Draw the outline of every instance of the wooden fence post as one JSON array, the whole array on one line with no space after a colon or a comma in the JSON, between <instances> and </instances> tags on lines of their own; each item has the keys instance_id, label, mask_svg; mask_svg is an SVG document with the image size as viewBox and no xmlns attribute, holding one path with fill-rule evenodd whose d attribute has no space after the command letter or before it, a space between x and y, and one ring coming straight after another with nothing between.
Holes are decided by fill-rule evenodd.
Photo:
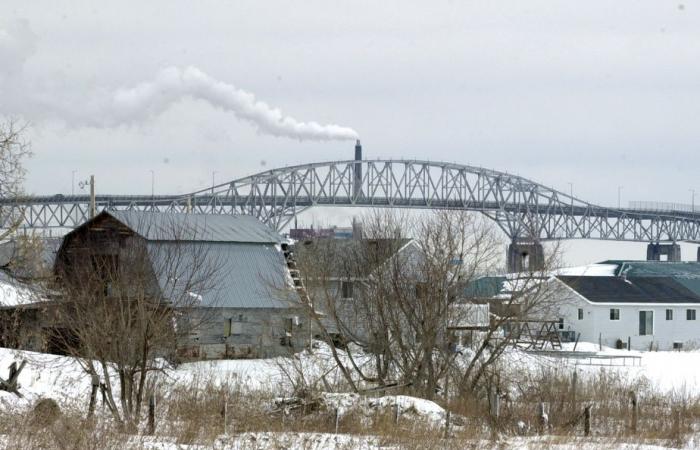
<instances>
[{"instance_id":1,"label":"wooden fence post","mask_svg":"<svg viewBox=\"0 0 700 450\"><path fill-rule=\"evenodd\" d=\"M635 434L637 431L638 408L636 392L630 391L629 396L630 394L631 412L631 422L630 427L631 433Z\"/></svg>"},{"instance_id":2,"label":"wooden fence post","mask_svg":"<svg viewBox=\"0 0 700 450\"><path fill-rule=\"evenodd\" d=\"M336 408L335 413L335 434L338 434L339 427L340 413L339 408Z\"/></svg>"},{"instance_id":3,"label":"wooden fence post","mask_svg":"<svg viewBox=\"0 0 700 450\"><path fill-rule=\"evenodd\" d=\"M492 439L496 441L498 434L499 421L500 409L500 397L496 391L490 395L490 411L492 426Z\"/></svg>"},{"instance_id":4,"label":"wooden fence post","mask_svg":"<svg viewBox=\"0 0 700 450\"><path fill-rule=\"evenodd\" d=\"M577 398L577 384L578 378L577 371L575 368L572 375L572 401L574 409L576 408Z\"/></svg>"},{"instance_id":5,"label":"wooden fence post","mask_svg":"<svg viewBox=\"0 0 700 450\"><path fill-rule=\"evenodd\" d=\"M222 408L223 424L223 432L226 437L228 434L227 430L228 414L228 402L227 395L225 395L224 399L223 410Z\"/></svg>"},{"instance_id":6,"label":"wooden fence post","mask_svg":"<svg viewBox=\"0 0 700 450\"><path fill-rule=\"evenodd\" d=\"M100 383L99 387L100 389L102 401L103 411L106 405L107 406L106 386L105 385L104 383Z\"/></svg>"},{"instance_id":7,"label":"wooden fence post","mask_svg":"<svg viewBox=\"0 0 700 450\"><path fill-rule=\"evenodd\" d=\"M152 392L149 397L148 408L148 434L153 435L155 432L155 396Z\"/></svg>"},{"instance_id":8,"label":"wooden fence post","mask_svg":"<svg viewBox=\"0 0 700 450\"><path fill-rule=\"evenodd\" d=\"M445 425L445 438L449 438L450 426L451 412L448 408L448 410L446 410Z\"/></svg>"},{"instance_id":9,"label":"wooden fence post","mask_svg":"<svg viewBox=\"0 0 700 450\"><path fill-rule=\"evenodd\" d=\"M91 376L91 392L90 397L88 415L88 419L93 417L96 404L97 394L98 389L100 384L98 375L94 373Z\"/></svg>"},{"instance_id":10,"label":"wooden fence post","mask_svg":"<svg viewBox=\"0 0 700 450\"><path fill-rule=\"evenodd\" d=\"M547 415L544 402L540 402L538 406L538 416L540 428L540 432L543 433L547 432L548 426L548 415Z\"/></svg>"},{"instance_id":11,"label":"wooden fence post","mask_svg":"<svg viewBox=\"0 0 700 450\"><path fill-rule=\"evenodd\" d=\"M585 437L590 435L591 427L591 409L592 405L587 405L584 410L584 433Z\"/></svg>"}]
</instances>

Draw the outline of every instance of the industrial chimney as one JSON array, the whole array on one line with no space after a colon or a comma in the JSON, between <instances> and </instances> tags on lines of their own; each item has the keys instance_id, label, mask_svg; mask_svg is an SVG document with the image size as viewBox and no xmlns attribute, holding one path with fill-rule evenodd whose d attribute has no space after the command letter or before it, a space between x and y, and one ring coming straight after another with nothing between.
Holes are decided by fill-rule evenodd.
<instances>
[{"instance_id":1,"label":"industrial chimney","mask_svg":"<svg viewBox=\"0 0 700 450\"><path fill-rule=\"evenodd\" d=\"M354 165L354 170L353 191L355 199L359 198L362 194L361 187L362 189L362 162L356 162ZM362 160L362 147L359 139L357 139L355 147L355 161L363 161Z\"/></svg>"}]
</instances>

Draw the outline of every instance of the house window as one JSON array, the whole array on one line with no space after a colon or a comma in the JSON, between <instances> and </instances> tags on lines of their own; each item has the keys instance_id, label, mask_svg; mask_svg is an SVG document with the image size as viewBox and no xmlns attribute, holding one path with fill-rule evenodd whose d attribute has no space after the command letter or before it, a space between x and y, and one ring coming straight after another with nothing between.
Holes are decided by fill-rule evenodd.
<instances>
[{"instance_id":1,"label":"house window","mask_svg":"<svg viewBox=\"0 0 700 450\"><path fill-rule=\"evenodd\" d=\"M694 309L687 309L686 312L686 316L687 320L696 320L696 310Z\"/></svg>"},{"instance_id":2,"label":"house window","mask_svg":"<svg viewBox=\"0 0 700 450\"><path fill-rule=\"evenodd\" d=\"M666 314L666 320L673 320L673 310L671 309L666 309L665 316Z\"/></svg>"},{"instance_id":3,"label":"house window","mask_svg":"<svg viewBox=\"0 0 700 450\"><path fill-rule=\"evenodd\" d=\"M341 292L342 298L346 299L353 298L353 283L350 281L342 281L341 284Z\"/></svg>"},{"instance_id":4,"label":"house window","mask_svg":"<svg viewBox=\"0 0 700 450\"><path fill-rule=\"evenodd\" d=\"M558 322L558 328L561 330L565 329L564 328L564 319L562 318L560 318Z\"/></svg>"},{"instance_id":5,"label":"house window","mask_svg":"<svg viewBox=\"0 0 700 450\"><path fill-rule=\"evenodd\" d=\"M639 311L639 336L653 335L653 311Z\"/></svg>"},{"instance_id":6,"label":"house window","mask_svg":"<svg viewBox=\"0 0 700 450\"><path fill-rule=\"evenodd\" d=\"M578 308L578 320L583 320L584 316L584 312L582 308Z\"/></svg>"},{"instance_id":7,"label":"house window","mask_svg":"<svg viewBox=\"0 0 700 450\"><path fill-rule=\"evenodd\" d=\"M620 320L620 310L617 308L611 308L610 311L610 320Z\"/></svg>"}]
</instances>

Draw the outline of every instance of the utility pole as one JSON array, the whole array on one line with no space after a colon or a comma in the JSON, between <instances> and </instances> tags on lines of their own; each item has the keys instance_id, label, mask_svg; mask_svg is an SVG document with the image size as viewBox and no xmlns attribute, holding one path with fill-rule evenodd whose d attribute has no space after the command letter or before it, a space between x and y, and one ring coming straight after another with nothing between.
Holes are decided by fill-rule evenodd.
<instances>
[{"instance_id":1,"label":"utility pole","mask_svg":"<svg viewBox=\"0 0 700 450\"><path fill-rule=\"evenodd\" d=\"M96 215L96 206L95 183L95 176L91 174L90 179L90 218L94 218Z\"/></svg>"},{"instance_id":2,"label":"utility pole","mask_svg":"<svg viewBox=\"0 0 700 450\"><path fill-rule=\"evenodd\" d=\"M694 202L696 190L694 189L689 189L692 194L692 197L691 210L694 214L695 210L694 206L695 200Z\"/></svg>"},{"instance_id":3,"label":"utility pole","mask_svg":"<svg viewBox=\"0 0 700 450\"><path fill-rule=\"evenodd\" d=\"M622 208L621 207L621 192L624 186L618 186L618 209Z\"/></svg>"},{"instance_id":4,"label":"utility pole","mask_svg":"<svg viewBox=\"0 0 700 450\"><path fill-rule=\"evenodd\" d=\"M154 197L154 170L150 170L151 176L151 189L152 205L151 209L152 211L155 210Z\"/></svg>"},{"instance_id":5,"label":"utility pole","mask_svg":"<svg viewBox=\"0 0 700 450\"><path fill-rule=\"evenodd\" d=\"M215 176L217 172L218 171L213 171L212 174L212 195L214 192L215 180Z\"/></svg>"},{"instance_id":6,"label":"utility pole","mask_svg":"<svg viewBox=\"0 0 700 450\"><path fill-rule=\"evenodd\" d=\"M75 170L73 170L72 173L72 182L71 195L74 196L75 194L75 189L74 191L75 183L75 175L77 171Z\"/></svg>"}]
</instances>

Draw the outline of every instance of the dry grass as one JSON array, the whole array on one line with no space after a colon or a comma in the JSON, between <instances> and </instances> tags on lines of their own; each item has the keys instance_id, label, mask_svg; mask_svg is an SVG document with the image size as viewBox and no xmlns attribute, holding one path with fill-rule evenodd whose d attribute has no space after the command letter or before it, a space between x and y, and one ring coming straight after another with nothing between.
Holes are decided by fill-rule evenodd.
<instances>
[{"instance_id":1,"label":"dry grass","mask_svg":"<svg viewBox=\"0 0 700 450\"><path fill-rule=\"evenodd\" d=\"M578 381L574 392L571 373L544 371L537 375L518 381L516 389L502 387L509 394L503 397L498 421L489 417L488 400L475 397L451 401L449 407L455 418L447 439L443 426L433 428L426 422L408 415L399 417L398 424L393 410L378 410L369 415L355 411L341 416L337 423L339 433L361 436L375 436L379 444L410 450L481 448L485 446L501 447L514 439L529 439L529 447L548 449L564 443L585 442L595 447L595 442L616 443L644 443L668 446L679 446L687 442L688 436L700 428L700 399L682 390L668 395L658 394L644 378L631 382L608 372L601 372L594 377ZM250 393L235 383L217 383L204 379L195 379L189 386L162 386L157 398L157 436L144 436L145 416L138 434L123 434L104 411L91 422L84 419L85 412L77 408L66 408L52 425L35 423L31 410L22 414L0 413L0 447L16 449L100 449L145 448L148 442L162 441L185 445L196 444L211 448L222 435L235 436L245 433L270 432L269 448L275 448L274 433L336 433L336 413L313 404L286 412L275 408L272 393ZM594 404L590 437L584 437L581 416L584 405ZM632 433L630 392L636 392L639 407L636 433ZM545 430L539 429L538 406L544 402L550 420ZM524 423L526 427L518 427L518 422ZM286 446L280 439L279 448Z\"/></svg>"}]
</instances>

